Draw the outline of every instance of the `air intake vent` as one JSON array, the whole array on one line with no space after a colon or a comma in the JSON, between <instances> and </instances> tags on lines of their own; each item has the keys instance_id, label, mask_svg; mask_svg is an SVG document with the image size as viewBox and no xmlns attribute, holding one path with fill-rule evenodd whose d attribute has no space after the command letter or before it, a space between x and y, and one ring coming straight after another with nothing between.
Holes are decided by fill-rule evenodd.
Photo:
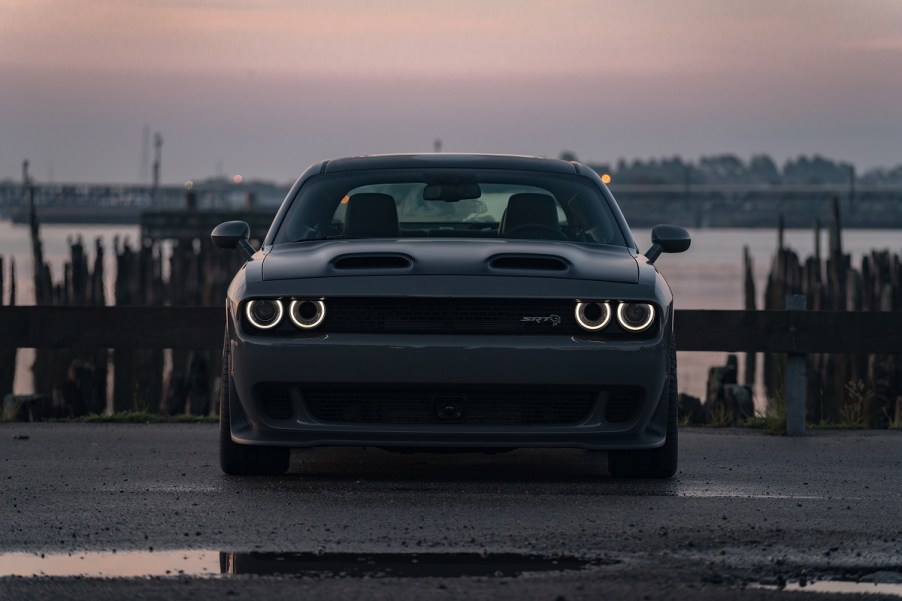
<instances>
[{"instance_id":1,"label":"air intake vent","mask_svg":"<svg viewBox=\"0 0 902 601\"><path fill-rule=\"evenodd\" d=\"M629 387L625 387L622 389L614 390L609 398L605 412L605 418L607 422L615 423L629 420L634 414L640 400L640 390Z\"/></svg>"},{"instance_id":2,"label":"air intake vent","mask_svg":"<svg viewBox=\"0 0 902 601\"><path fill-rule=\"evenodd\" d=\"M492 269L505 270L555 271L566 271L568 267L567 263L560 259L555 257L539 256L530 256L503 256L494 258L490 260L489 265Z\"/></svg>"},{"instance_id":3,"label":"air intake vent","mask_svg":"<svg viewBox=\"0 0 902 601\"><path fill-rule=\"evenodd\" d=\"M275 419L290 419L293 415L293 408L291 403L289 391L287 387L275 385L262 385L257 388L257 393L261 402L263 411L268 417Z\"/></svg>"},{"instance_id":4,"label":"air intake vent","mask_svg":"<svg viewBox=\"0 0 902 601\"><path fill-rule=\"evenodd\" d=\"M336 259L333 263L333 268L337 270L367 270L371 269L375 270L386 269L407 269L412 266L412 262L408 257L401 255L344 255Z\"/></svg>"}]
</instances>

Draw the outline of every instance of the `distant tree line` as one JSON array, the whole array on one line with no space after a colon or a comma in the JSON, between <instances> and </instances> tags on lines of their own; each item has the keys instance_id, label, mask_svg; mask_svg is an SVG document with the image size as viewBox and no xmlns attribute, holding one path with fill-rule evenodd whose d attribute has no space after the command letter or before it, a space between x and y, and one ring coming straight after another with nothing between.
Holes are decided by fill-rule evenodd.
<instances>
[{"instance_id":1,"label":"distant tree line","mask_svg":"<svg viewBox=\"0 0 902 601\"><path fill-rule=\"evenodd\" d=\"M789 159L780 167L768 154L755 154L747 162L732 153L701 157L697 162L687 161L679 156L667 158L635 159L631 161L621 158L613 165L606 163L588 163L597 173L608 173L616 183L637 184L804 184L824 184L847 185L853 176L857 185L875 185L902 186L902 164L891 167L878 167L859 174L851 163L829 159L816 154L810 156L804 155ZM242 183L245 189L251 191L265 204L282 197L290 184L258 180L248 180ZM194 185L200 189L233 187L233 180L222 177L212 177L202 180L195 180ZM0 186L10 187L22 185L19 181L9 178L0 179ZM565 151L560 154L561 159L570 161L579 160L574 152Z\"/></svg>"},{"instance_id":2,"label":"distant tree line","mask_svg":"<svg viewBox=\"0 0 902 601\"><path fill-rule=\"evenodd\" d=\"M902 164L889 168L876 168L859 175L851 163L836 161L817 155L808 156L802 155L787 160L780 168L768 154L756 154L746 162L732 153L701 157L697 162L687 161L678 156L667 158L628 161L622 158L615 165L605 164L589 164L597 172L610 174L614 182L629 184L807 184L848 184L854 176L856 184L867 185L902 185ZM565 150L559 157L564 160L578 160L574 153Z\"/></svg>"}]
</instances>

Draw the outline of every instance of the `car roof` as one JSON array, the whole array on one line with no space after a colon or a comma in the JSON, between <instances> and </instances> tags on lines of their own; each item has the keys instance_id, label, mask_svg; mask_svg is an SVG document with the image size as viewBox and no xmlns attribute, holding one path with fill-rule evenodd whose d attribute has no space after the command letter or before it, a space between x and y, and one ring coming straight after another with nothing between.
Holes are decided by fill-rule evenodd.
<instances>
[{"instance_id":1,"label":"car roof","mask_svg":"<svg viewBox=\"0 0 902 601\"><path fill-rule=\"evenodd\" d=\"M579 168L577 164L561 160L528 156L508 155L478 154L434 153L430 154L393 154L347 157L324 161L319 173L331 173L349 171L377 169L461 168L528 170L572 174L579 174Z\"/></svg>"}]
</instances>

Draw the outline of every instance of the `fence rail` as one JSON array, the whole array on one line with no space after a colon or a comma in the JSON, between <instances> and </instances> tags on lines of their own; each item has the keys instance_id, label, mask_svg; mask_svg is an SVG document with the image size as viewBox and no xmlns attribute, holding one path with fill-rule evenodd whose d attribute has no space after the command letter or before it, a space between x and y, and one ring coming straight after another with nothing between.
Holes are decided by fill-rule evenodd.
<instances>
[{"instance_id":1,"label":"fence rail","mask_svg":"<svg viewBox=\"0 0 902 601\"><path fill-rule=\"evenodd\" d=\"M902 312L777 311L709 310L677 310L675 317L675 329L679 351L763 352L805 354L812 353L902 353ZM222 342L224 311L222 307L179 307L133 306L99 307L71 306L22 306L18 307L0 307L0 348L63 348L175 349L219 348Z\"/></svg>"},{"instance_id":2,"label":"fence rail","mask_svg":"<svg viewBox=\"0 0 902 601\"><path fill-rule=\"evenodd\" d=\"M800 435L805 433L806 368L804 355L809 353L890 354L902 353L902 312L864 312L804 311L682 310L675 313L675 332L680 351L753 352L787 353L789 367L786 378L787 434ZM23 307L0 307L0 348L91 349L217 349L222 343L224 309L219 307L117 306L113 307L59 306L27 306ZM800 308L804 306L804 297L798 297Z\"/></svg>"}]
</instances>

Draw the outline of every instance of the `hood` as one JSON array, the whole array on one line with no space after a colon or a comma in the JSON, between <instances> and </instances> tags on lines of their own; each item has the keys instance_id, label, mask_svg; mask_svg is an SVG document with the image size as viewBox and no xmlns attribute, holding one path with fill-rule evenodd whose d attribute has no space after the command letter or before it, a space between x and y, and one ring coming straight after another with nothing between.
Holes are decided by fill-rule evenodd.
<instances>
[{"instance_id":1,"label":"hood","mask_svg":"<svg viewBox=\"0 0 902 601\"><path fill-rule=\"evenodd\" d=\"M376 275L462 275L519 276L582 279L634 284L638 282L639 267L631 249L614 246L594 246L556 242L525 240L417 239L353 239L300 242L273 246L263 260L262 273L264 281L304 278Z\"/></svg>"}]
</instances>

